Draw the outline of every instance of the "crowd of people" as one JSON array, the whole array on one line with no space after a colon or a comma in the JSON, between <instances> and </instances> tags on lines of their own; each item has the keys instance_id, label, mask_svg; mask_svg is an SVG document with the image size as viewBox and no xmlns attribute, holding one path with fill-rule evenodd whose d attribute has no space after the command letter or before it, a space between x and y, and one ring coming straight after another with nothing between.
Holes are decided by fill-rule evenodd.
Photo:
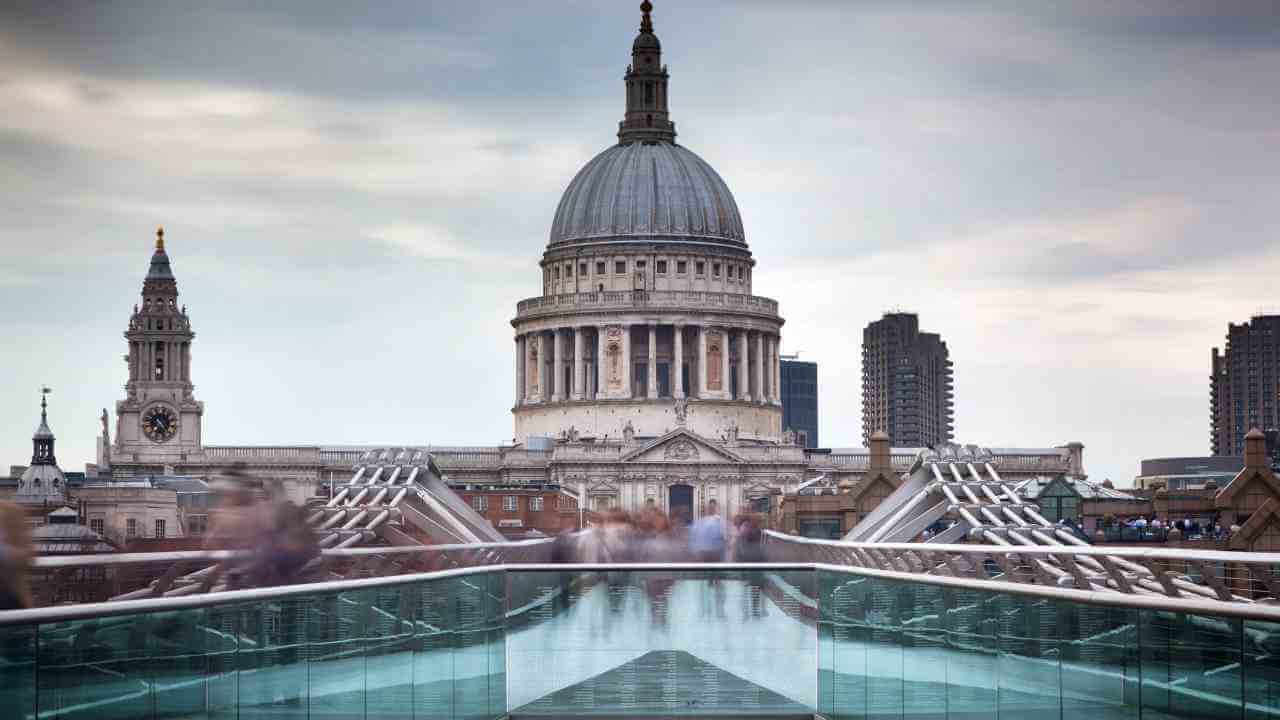
<instances>
[{"instance_id":1,"label":"crowd of people","mask_svg":"<svg viewBox=\"0 0 1280 720\"><path fill-rule=\"evenodd\" d=\"M715 500L710 500L703 515L691 523L687 523L682 515L668 516L651 505L635 513L614 509L600 515L580 534L568 529L556 539L552 557L553 562L562 563L576 562L613 564L622 563L721 562L763 562L765 557L761 527L755 515L743 514L728 522L721 516Z\"/></svg>"},{"instance_id":2,"label":"crowd of people","mask_svg":"<svg viewBox=\"0 0 1280 720\"><path fill-rule=\"evenodd\" d=\"M1123 528L1138 534L1150 533L1156 535L1175 529L1179 530L1186 539L1203 538L1219 539L1238 531L1239 526L1224 527L1215 518L1202 523L1198 519L1187 518L1164 521L1155 515L1148 517L1139 515L1134 517L1111 519L1111 523L1104 523L1108 531Z\"/></svg>"}]
</instances>

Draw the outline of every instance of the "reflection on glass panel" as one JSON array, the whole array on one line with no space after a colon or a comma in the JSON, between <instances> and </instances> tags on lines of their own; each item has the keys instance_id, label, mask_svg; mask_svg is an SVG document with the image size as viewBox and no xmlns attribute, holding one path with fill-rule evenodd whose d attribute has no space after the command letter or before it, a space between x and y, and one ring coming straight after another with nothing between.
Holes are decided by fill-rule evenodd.
<instances>
[{"instance_id":1,"label":"reflection on glass panel","mask_svg":"<svg viewBox=\"0 0 1280 720\"><path fill-rule=\"evenodd\" d=\"M488 718L488 658L486 615L487 582L484 575L469 575L452 579L454 620L453 673L453 705L455 718Z\"/></svg>"},{"instance_id":2,"label":"reflection on glass panel","mask_svg":"<svg viewBox=\"0 0 1280 720\"><path fill-rule=\"evenodd\" d=\"M1248 720L1256 718L1273 718L1280 707L1280 623L1255 620L1246 620L1243 627L1244 699L1246 703L1245 716Z\"/></svg>"},{"instance_id":3,"label":"reflection on glass panel","mask_svg":"<svg viewBox=\"0 0 1280 720\"><path fill-rule=\"evenodd\" d=\"M1057 642L1057 607L1053 601L1022 595L1002 594L997 596L996 608L999 631L997 642L998 709L1000 719L1041 720L1060 717L1059 664Z\"/></svg>"},{"instance_id":4,"label":"reflection on glass panel","mask_svg":"<svg viewBox=\"0 0 1280 720\"><path fill-rule=\"evenodd\" d=\"M507 655L512 672L508 684L508 704L515 714L557 716L603 712L656 715L749 714L812 714L816 701L816 604L813 572L643 571L572 575L566 595L557 591L564 573L553 571L509 571Z\"/></svg>"},{"instance_id":5,"label":"reflection on glass panel","mask_svg":"<svg viewBox=\"0 0 1280 720\"><path fill-rule=\"evenodd\" d=\"M241 635L237 659L240 670L238 688L241 720L306 720L308 707L307 702L306 628L308 599L304 597L290 597L245 605L239 619Z\"/></svg>"},{"instance_id":6,"label":"reflection on glass panel","mask_svg":"<svg viewBox=\"0 0 1280 720\"><path fill-rule=\"evenodd\" d=\"M309 706L313 711L333 720L362 720L364 716L365 692L365 677L364 634L368 612L366 590L343 593L329 593L311 596L306 606L306 674Z\"/></svg>"},{"instance_id":7,"label":"reflection on glass panel","mask_svg":"<svg viewBox=\"0 0 1280 720\"><path fill-rule=\"evenodd\" d=\"M218 605L206 609L204 633L208 675L206 683L207 693L207 707L209 720L235 720L238 716L238 652L240 631L239 621L244 611L243 605Z\"/></svg>"},{"instance_id":8,"label":"reflection on glass panel","mask_svg":"<svg viewBox=\"0 0 1280 720\"><path fill-rule=\"evenodd\" d=\"M995 716L997 711L996 676L997 656L995 638L998 631L998 599L990 592L948 587L946 594L947 659L946 663L947 711L950 718L983 718Z\"/></svg>"},{"instance_id":9,"label":"reflection on glass panel","mask_svg":"<svg viewBox=\"0 0 1280 720\"><path fill-rule=\"evenodd\" d=\"M445 720L453 717L453 645L451 602L451 587L457 580L446 579L428 581L406 587L404 593L411 593L411 616L414 628L413 649L413 709L415 720Z\"/></svg>"},{"instance_id":10,"label":"reflection on glass panel","mask_svg":"<svg viewBox=\"0 0 1280 720\"><path fill-rule=\"evenodd\" d=\"M944 590L941 586L903 582L895 584L899 587L902 648L903 711L905 716L925 720L945 720L947 716L947 684L948 654L943 623L946 610L944 603Z\"/></svg>"},{"instance_id":11,"label":"reflection on glass panel","mask_svg":"<svg viewBox=\"0 0 1280 720\"><path fill-rule=\"evenodd\" d=\"M188 717L205 713L208 665L205 609L195 609L183 611L154 613L149 616L151 671L155 712L157 717Z\"/></svg>"},{"instance_id":12,"label":"reflection on glass panel","mask_svg":"<svg viewBox=\"0 0 1280 720\"><path fill-rule=\"evenodd\" d=\"M0 703L0 707L7 708L20 720L29 720L34 717L36 710L36 661L37 643L35 626L10 626L0 628Z\"/></svg>"},{"instance_id":13,"label":"reflection on glass panel","mask_svg":"<svg viewBox=\"0 0 1280 720\"><path fill-rule=\"evenodd\" d=\"M61 622L41 626L38 639L38 699L41 715L47 713L62 718L91 718L95 720L111 720L152 716L154 711L148 654L148 616L136 615Z\"/></svg>"},{"instance_id":14,"label":"reflection on glass panel","mask_svg":"<svg viewBox=\"0 0 1280 720\"><path fill-rule=\"evenodd\" d=\"M866 611L870 587L878 580L853 575L828 573L839 579L833 586L829 597L833 621L833 665L832 698L835 717L852 718L865 716L867 707L867 653L869 633Z\"/></svg>"},{"instance_id":15,"label":"reflection on glass panel","mask_svg":"<svg viewBox=\"0 0 1280 720\"><path fill-rule=\"evenodd\" d=\"M1184 717L1213 718L1240 717L1242 698L1242 623L1235 619L1147 610L1141 610L1141 646L1143 715L1151 710Z\"/></svg>"},{"instance_id":16,"label":"reflection on glass panel","mask_svg":"<svg viewBox=\"0 0 1280 720\"><path fill-rule=\"evenodd\" d=\"M370 601L365 650L366 658L365 673L366 717L381 720L409 720L414 717L413 666L414 662L415 632L413 613L414 585L369 589L365 595Z\"/></svg>"},{"instance_id":17,"label":"reflection on glass panel","mask_svg":"<svg viewBox=\"0 0 1280 720\"><path fill-rule=\"evenodd\" d=\"M867 652L866 657L867 679L867 718L899 718L903 712L903 640L899 612L900 594L898 586L892 582L877 579L872 582L867 594L865 610Z\"/></svg>"},{"instance_id":18,"label":"reflection on glass panel","mask_svg":"<svg viewBox=\"0 0 1280 720\"><path fill-rule=\"evenodd\" d=\"M1139 680L1138 617L1136 609L1061 602L1061 661L1062 715L1064 719L1084 720L1138 718L1137 688Z\"/></svg>"},{"instance_id":19,"label":"reflection on glass panel","mask_svg":"<svg viewBox=\"0 0 1280 720\"><path fill-rule=\"evenodd\" d=\"M506 689L506 577L505 573L490 573L483 576L487 584L486 603L486 617L488 656L488 717L500 717L507 712Z\"/></svg>"}]
</instances>

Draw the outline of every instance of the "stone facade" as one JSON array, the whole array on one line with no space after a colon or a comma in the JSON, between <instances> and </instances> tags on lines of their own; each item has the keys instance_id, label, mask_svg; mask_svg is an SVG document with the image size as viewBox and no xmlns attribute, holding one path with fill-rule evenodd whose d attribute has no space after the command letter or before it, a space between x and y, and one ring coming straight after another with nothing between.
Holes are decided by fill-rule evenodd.
<instances>
[{"instance_id":1,"label":"stone facade","mask_svg":"<svg viewBox=\"0 0 1280 720\"><path fill-rule=\"evenodd\" d=\"M143 284L141 305L135 305L125 335L128 345L127 361L129 372L126 388L127 397L116 404L116 443L112 450L112 456L136 461L143 457L164 469L181 463L200 449L203 404L194 399L191 378L191 345L195 336L185 306L179 306L177 285L164 244L163 229L159 229L148 273Z\"/></svg>"},{"instance_id":2,"label":"stone facade","mask_svg":"<svg viewBox=\"0 0 1280 720\"><path fill-rule=\"evenodd\" d=\"M516 439L576 433L582 440L619 439L627 428L639 436L658 437L680 427L704 437L719 438L731 432L744 439L776 444L782 434L779 365L781 319L776 301L752 294L753 261L735 200L726 183L707 162L677 143L667 107L669 75L647 10L625 75L626 113L615 144L596 156L574 177L560 200L541 265L543 295L520 302L512 324L515 329L516 385L513 410Z\"/></svg>"}]
</instances>

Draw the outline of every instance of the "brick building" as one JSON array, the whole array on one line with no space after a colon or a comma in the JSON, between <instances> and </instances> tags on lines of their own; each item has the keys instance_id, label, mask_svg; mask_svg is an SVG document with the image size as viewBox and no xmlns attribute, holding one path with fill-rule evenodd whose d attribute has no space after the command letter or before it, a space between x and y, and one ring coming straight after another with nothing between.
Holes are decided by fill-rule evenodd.
<instances>
[{"instance_id":1,"label":"brick building","mask_svg":"<svg viewBox=\"0 0 1280 720\"><path fill-rule=\"evenodd\" d=\"M582 523L577 498L555 487L510 486L506 487L478 486L466 486L455 489L458 495L505 536L511 539L523 539L542 535L553 536L565 528L579 529Z\"/></svg>"}]
</instances>

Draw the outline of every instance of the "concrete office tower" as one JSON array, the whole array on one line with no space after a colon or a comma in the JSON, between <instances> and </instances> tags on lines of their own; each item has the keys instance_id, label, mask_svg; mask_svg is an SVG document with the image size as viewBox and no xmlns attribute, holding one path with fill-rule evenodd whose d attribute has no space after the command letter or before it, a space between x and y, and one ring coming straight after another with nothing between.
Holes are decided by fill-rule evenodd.
<instances>
[{"instance_id":1,"label":"concrete office tower","mask_svg":"<svg viewBox=\"0 0 1280 720\"><path fill-rule=\"evenodd\" d=\"M952 441L954 429L953 394L953 370L946 343L936 333L920 333L917 315L907 313L888 313L864 329L862 394L863 404L863 441L868 446L874 431L883 430L890 436L893 447L931 447Z\"/></svg>"},{"instance_id":2,"label":"concrete office tower","mask_svg":"<svg viewBox=\"0 0 1280 720\"><path fill-rule=\"evenodd\" d=\"M1212 348L1211 359L1210 398L1211 450L1212 455L1244 455L1245 435L1254 427L1264 430L1280 428L1280 332L1280 315L1259 315L1242 324L1229 323L1225 349Z\"/></svg>"}]
</instances>

